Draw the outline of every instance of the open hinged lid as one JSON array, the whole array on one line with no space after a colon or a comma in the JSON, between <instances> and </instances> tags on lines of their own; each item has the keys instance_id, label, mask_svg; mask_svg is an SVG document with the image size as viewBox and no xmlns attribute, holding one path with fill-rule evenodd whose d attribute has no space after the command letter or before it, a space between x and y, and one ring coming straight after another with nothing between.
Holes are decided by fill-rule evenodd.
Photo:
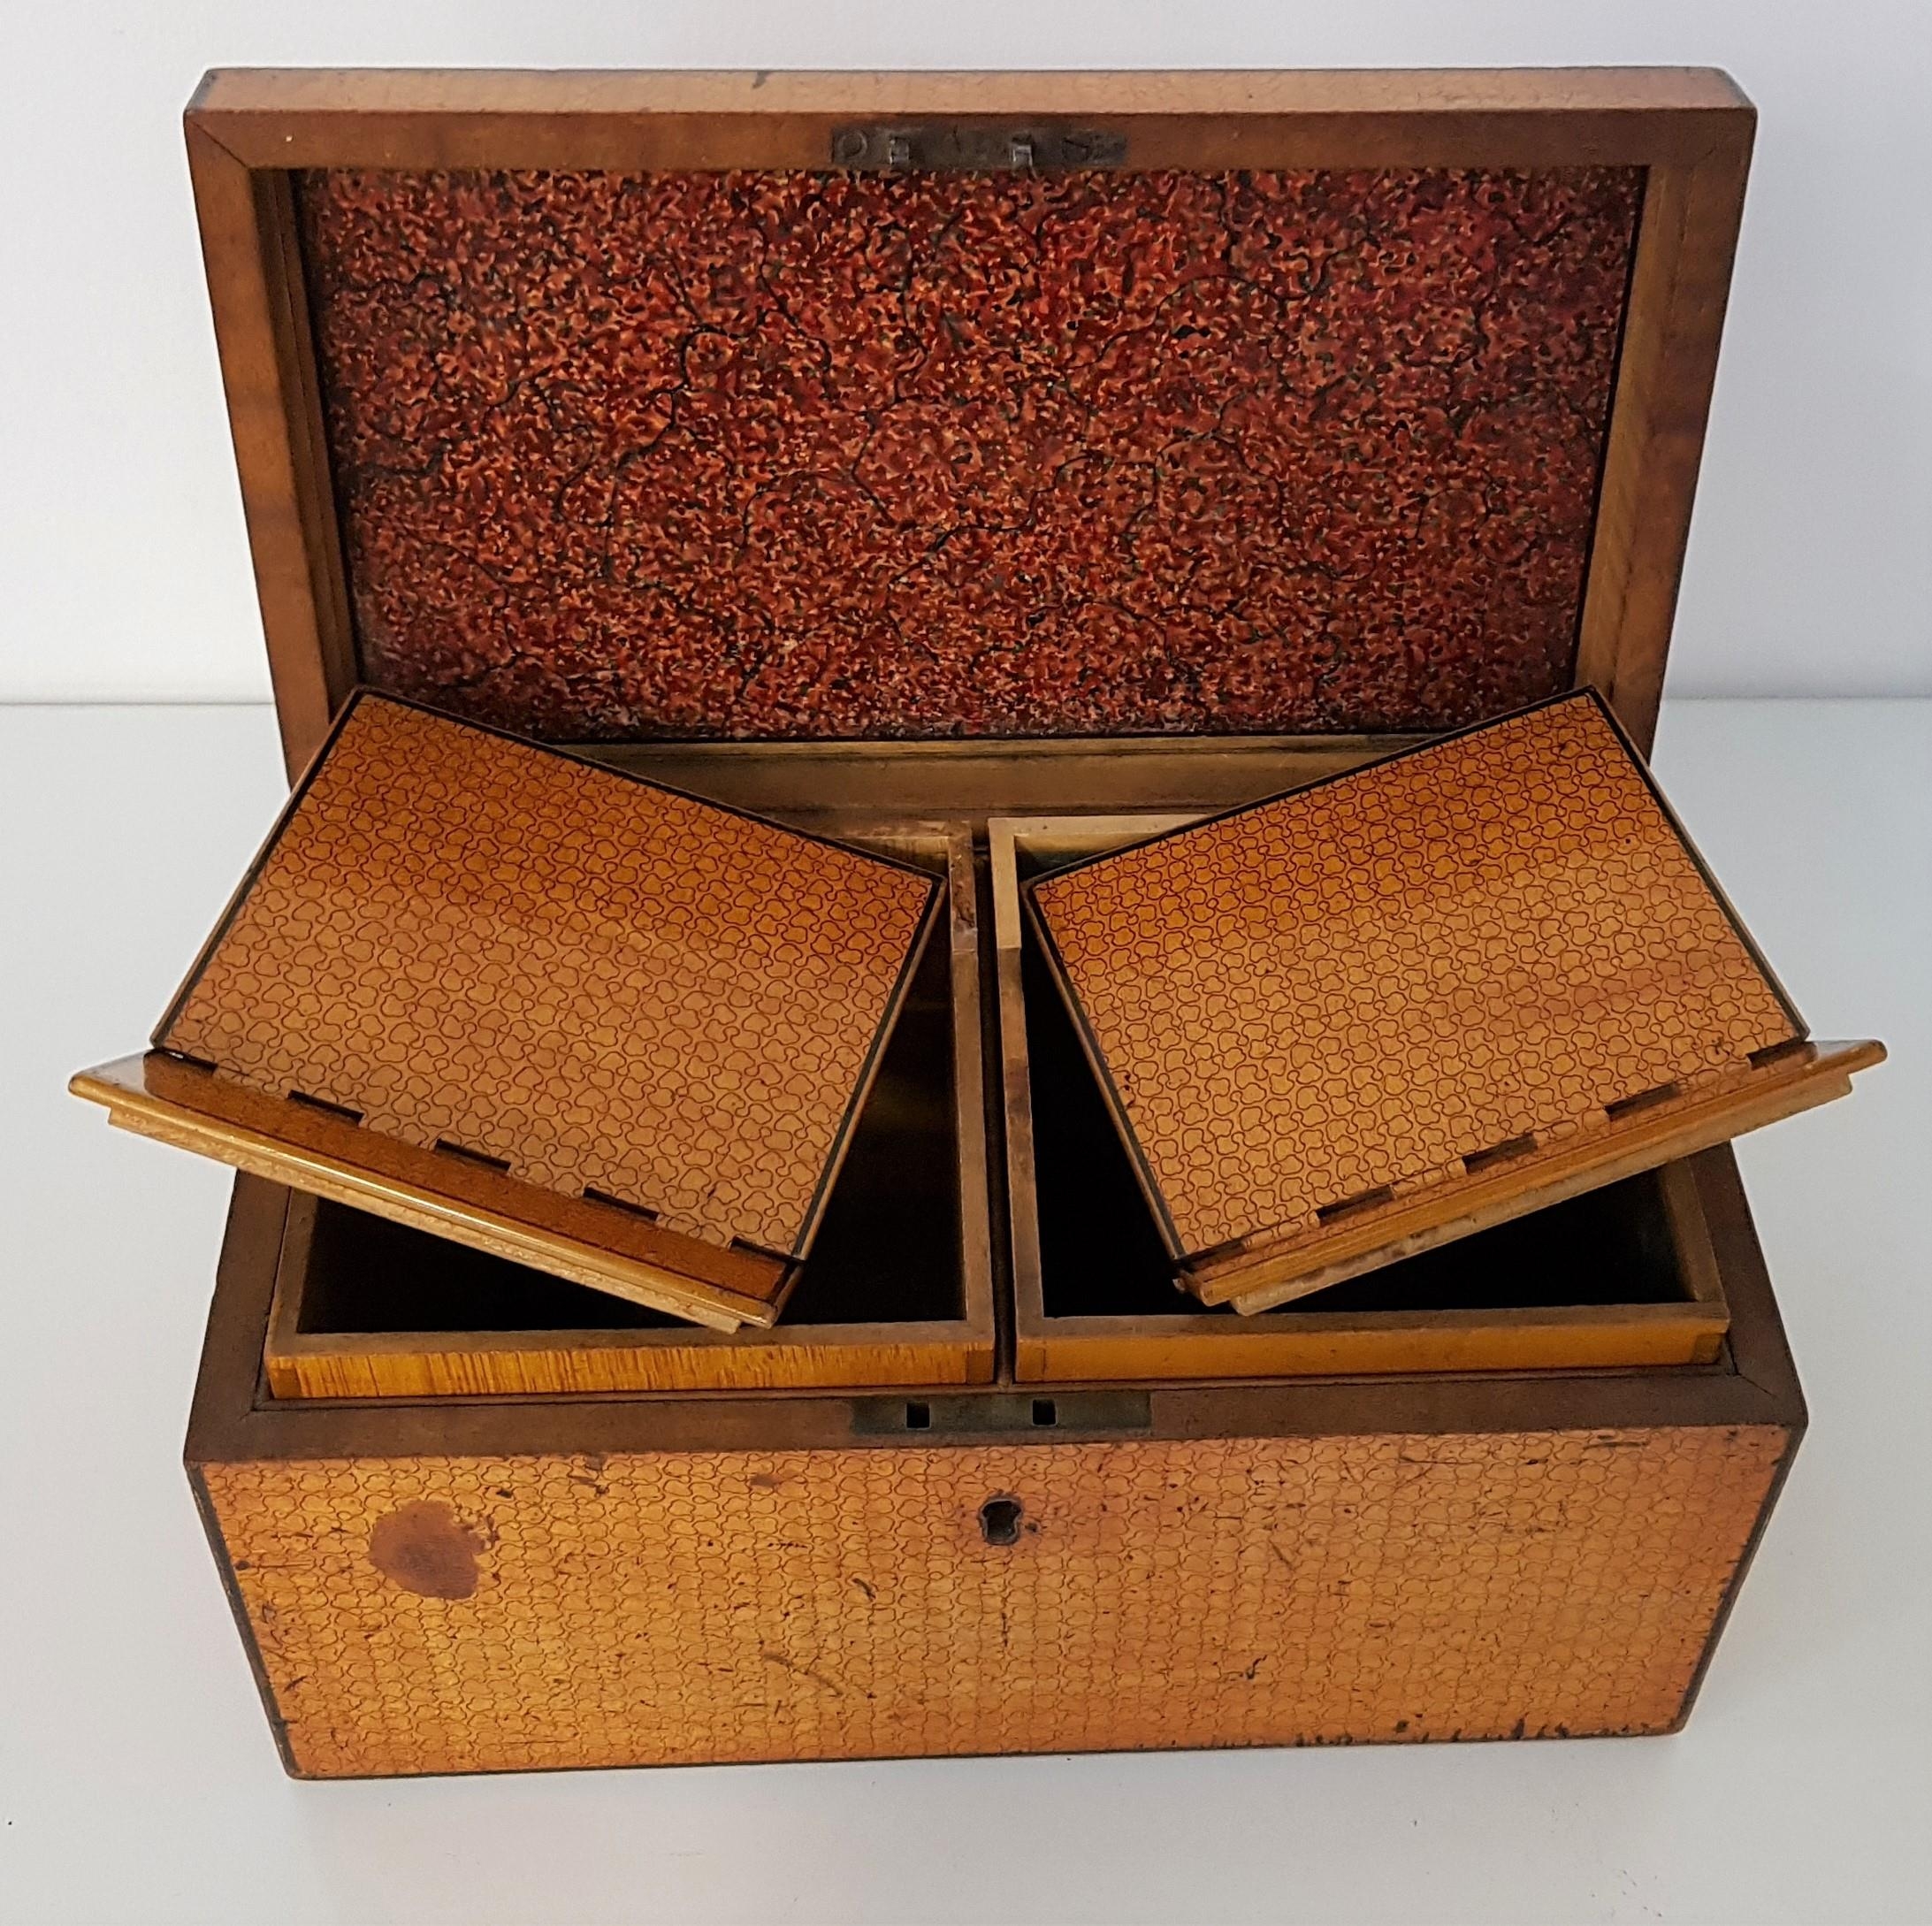
<instances>
[{"instance_id":1,"label":"open hinged lid","mask_svg":"<svg viewBox=\"0 0 1932 1926\"><path fill-rule=\"evenodd\" d=\"M806 1254L858 1109L943 890L935 877L390 699L365 695L349 705L154 1036L150 1053L76 1078L76 1092L107 1104L116 1122L229 1163L719 1329L773 1323Z\"/></svg>"},{"instance_id":2,"label":"open hinged lid","mask_svg":"<svg viewBox=\"0 0 1932 1926\"><path fill-rule=\"evenodd\" d=\"M187 112L188 142L279 704L291 766L303 764L358 681L553 741L902 739L939 752L960 739L1416 734L1462 726L1583 683L1601 687L1639 745L1653 722L1743 194L1753 111L1722 74L1613 70L1569 73L1026 75L214 73Z\"/></svg>"},{"instance_id":3,"label":"open hinged lid","mask_svg":"<svg viewBox=\"0 0 1932 1926\"><path fill-rule=\"evenodd\" d=\"M1850 1074L1883 1057L1876 1043L1814 1044L1599 698L1585 691L1288 793L1050 873L1024 886L1026 899L1124 1135L1181 1284L1208 1303L1260 1311L1406 1256L1699 1150L1847 1091Z\"/></svg>"}]
</instances>

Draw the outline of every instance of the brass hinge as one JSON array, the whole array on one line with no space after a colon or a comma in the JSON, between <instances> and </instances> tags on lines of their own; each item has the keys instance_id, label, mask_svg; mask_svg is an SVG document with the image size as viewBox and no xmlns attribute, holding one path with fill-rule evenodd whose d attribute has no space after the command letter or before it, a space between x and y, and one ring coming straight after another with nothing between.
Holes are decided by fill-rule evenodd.
<instances>
[{"instance_id":1,"label":"brass hinge","mask_svg":"<svg viewBox=\"0 0 1932 1926\"><path fill-rule=\"evenodd\" d=\"M829 157L834 166L858 171L1033 172L1121 166L1127 157L1125 134L1097 129L1032 125L1021 127L967 124L900 126L848 126L833 130Z\"/></svg>"}]
</instances>

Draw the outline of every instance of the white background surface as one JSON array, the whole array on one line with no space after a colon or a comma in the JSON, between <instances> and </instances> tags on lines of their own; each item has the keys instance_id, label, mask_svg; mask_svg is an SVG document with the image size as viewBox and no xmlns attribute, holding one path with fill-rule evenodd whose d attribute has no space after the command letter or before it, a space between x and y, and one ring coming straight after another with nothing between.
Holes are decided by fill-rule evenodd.
<instances>
[{"instance_id":1,"label":"white background surface","mask_svg":"<svg viewBox=\"0 0 1932 1926\"><path fill-rule=\"evenodd\" d=\"M1842 1103L1745 1139L1740 1157L1813 1413L1813 1425L1686 1733L1656 1740L777 1767L308 1785L283 1778L178 1461L228 1181L215 1166L118 1133L61 1091L65 1075L144 1036L243 867L282 790L267 709L0 709L0 902L4 907L0 1159L5 1187L0 1440L0 1918L10 1922L409 1922L1172 1921L1501 1922L1921 1921L1932 1915L1931 1597L1932 1348L1932 703L1667 705L1658 766L1691 830L1820 1035L1882 1035L1895 1052Z\"/></svg>"},{"instance_id":2,"label":"white background surface","mask_svg":"<svg viewBox=\"0 0 1932 1926\"><path fill-rule=\"evenodd\" d=\"M247 697L267 692L180 141L179 113L203 68L218 64L978 67L1706 64L1731 69L1761 109L1758 149L1671 677L1676 693L1932 693L1924 615L1932 599L1932 294L1924 121L1932 91L1932 21L1923 0L605 0L599 5L500 0L14 0L0 7L0 340L9 382L0 504L6 550L0 699Z\"/></svg>"}]
</instances>

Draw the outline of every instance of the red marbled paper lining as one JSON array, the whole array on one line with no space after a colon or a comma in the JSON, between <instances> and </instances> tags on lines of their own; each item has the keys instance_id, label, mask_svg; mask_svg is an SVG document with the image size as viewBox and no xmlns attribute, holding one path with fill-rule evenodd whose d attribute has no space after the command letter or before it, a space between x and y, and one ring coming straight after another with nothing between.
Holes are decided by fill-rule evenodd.
<instances>
[{"instance_id":1,"label":"red marbled paper lining","mask_svg":"<svg viewBox=\"0 0 1932 1926\"><path fill-rule=\"evenodd\" d=\"M1569 675L1641 180L1635 170L1539 172L1080 173L1068 176L322 172L302 177L300 204L364 672L381 686L549 738L920 737L1432 728L1464 723L1559 689Z\"/></svg>"}]
</instances>

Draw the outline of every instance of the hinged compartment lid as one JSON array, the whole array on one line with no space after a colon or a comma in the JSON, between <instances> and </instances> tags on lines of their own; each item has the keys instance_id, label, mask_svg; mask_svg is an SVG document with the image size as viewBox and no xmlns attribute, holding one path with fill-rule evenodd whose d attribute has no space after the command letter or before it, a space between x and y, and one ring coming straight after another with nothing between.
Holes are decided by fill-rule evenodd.
<instances>
[{"instance_id":1,"label":"hinged compartment lid","mask_svg":"<svg viewBox=\"0 0 1932 1926\"><path fill-rule=\"evenodd\" d=\"M722 1330L774 1322L803 1260L943 888L924 871L817 839L384 697L351 704L157 1029L149 1056L81 1076L74 1085L130 1128Z\"/></svg>"},{"instance_id":2,"label":"hinged compartment lid","mask_svg":"<svg viewBox=\"0 0 1932 1926\"><path fill-rule=\"evenodd\" d=\"M1876 1043L1816 1045L1593 691L1561 698L1301 790L1050 872L1024 890L1184 1286L1206 1302L1261 1311L1398 1258L1700 1150L1846 1091L1850 1074L1883 1057Z\"/></svg>"},{"instance_id":3,"label":"hinged compartment lid","mask_svg":"<svg viewBox=\"0 0 1932 1926\"><path fill-rule=\"evenodd\" d=\"M1742 197L1753 112L1722 74L1609 70L1570 73L925 76L215 73L188 111L190 151L285 738L300 762L357 679L550 739L799 741L1425 732L1466 724L1585 682L1602 687L1640 745L1653 722Z\"/></svg>"}]
</instances>

